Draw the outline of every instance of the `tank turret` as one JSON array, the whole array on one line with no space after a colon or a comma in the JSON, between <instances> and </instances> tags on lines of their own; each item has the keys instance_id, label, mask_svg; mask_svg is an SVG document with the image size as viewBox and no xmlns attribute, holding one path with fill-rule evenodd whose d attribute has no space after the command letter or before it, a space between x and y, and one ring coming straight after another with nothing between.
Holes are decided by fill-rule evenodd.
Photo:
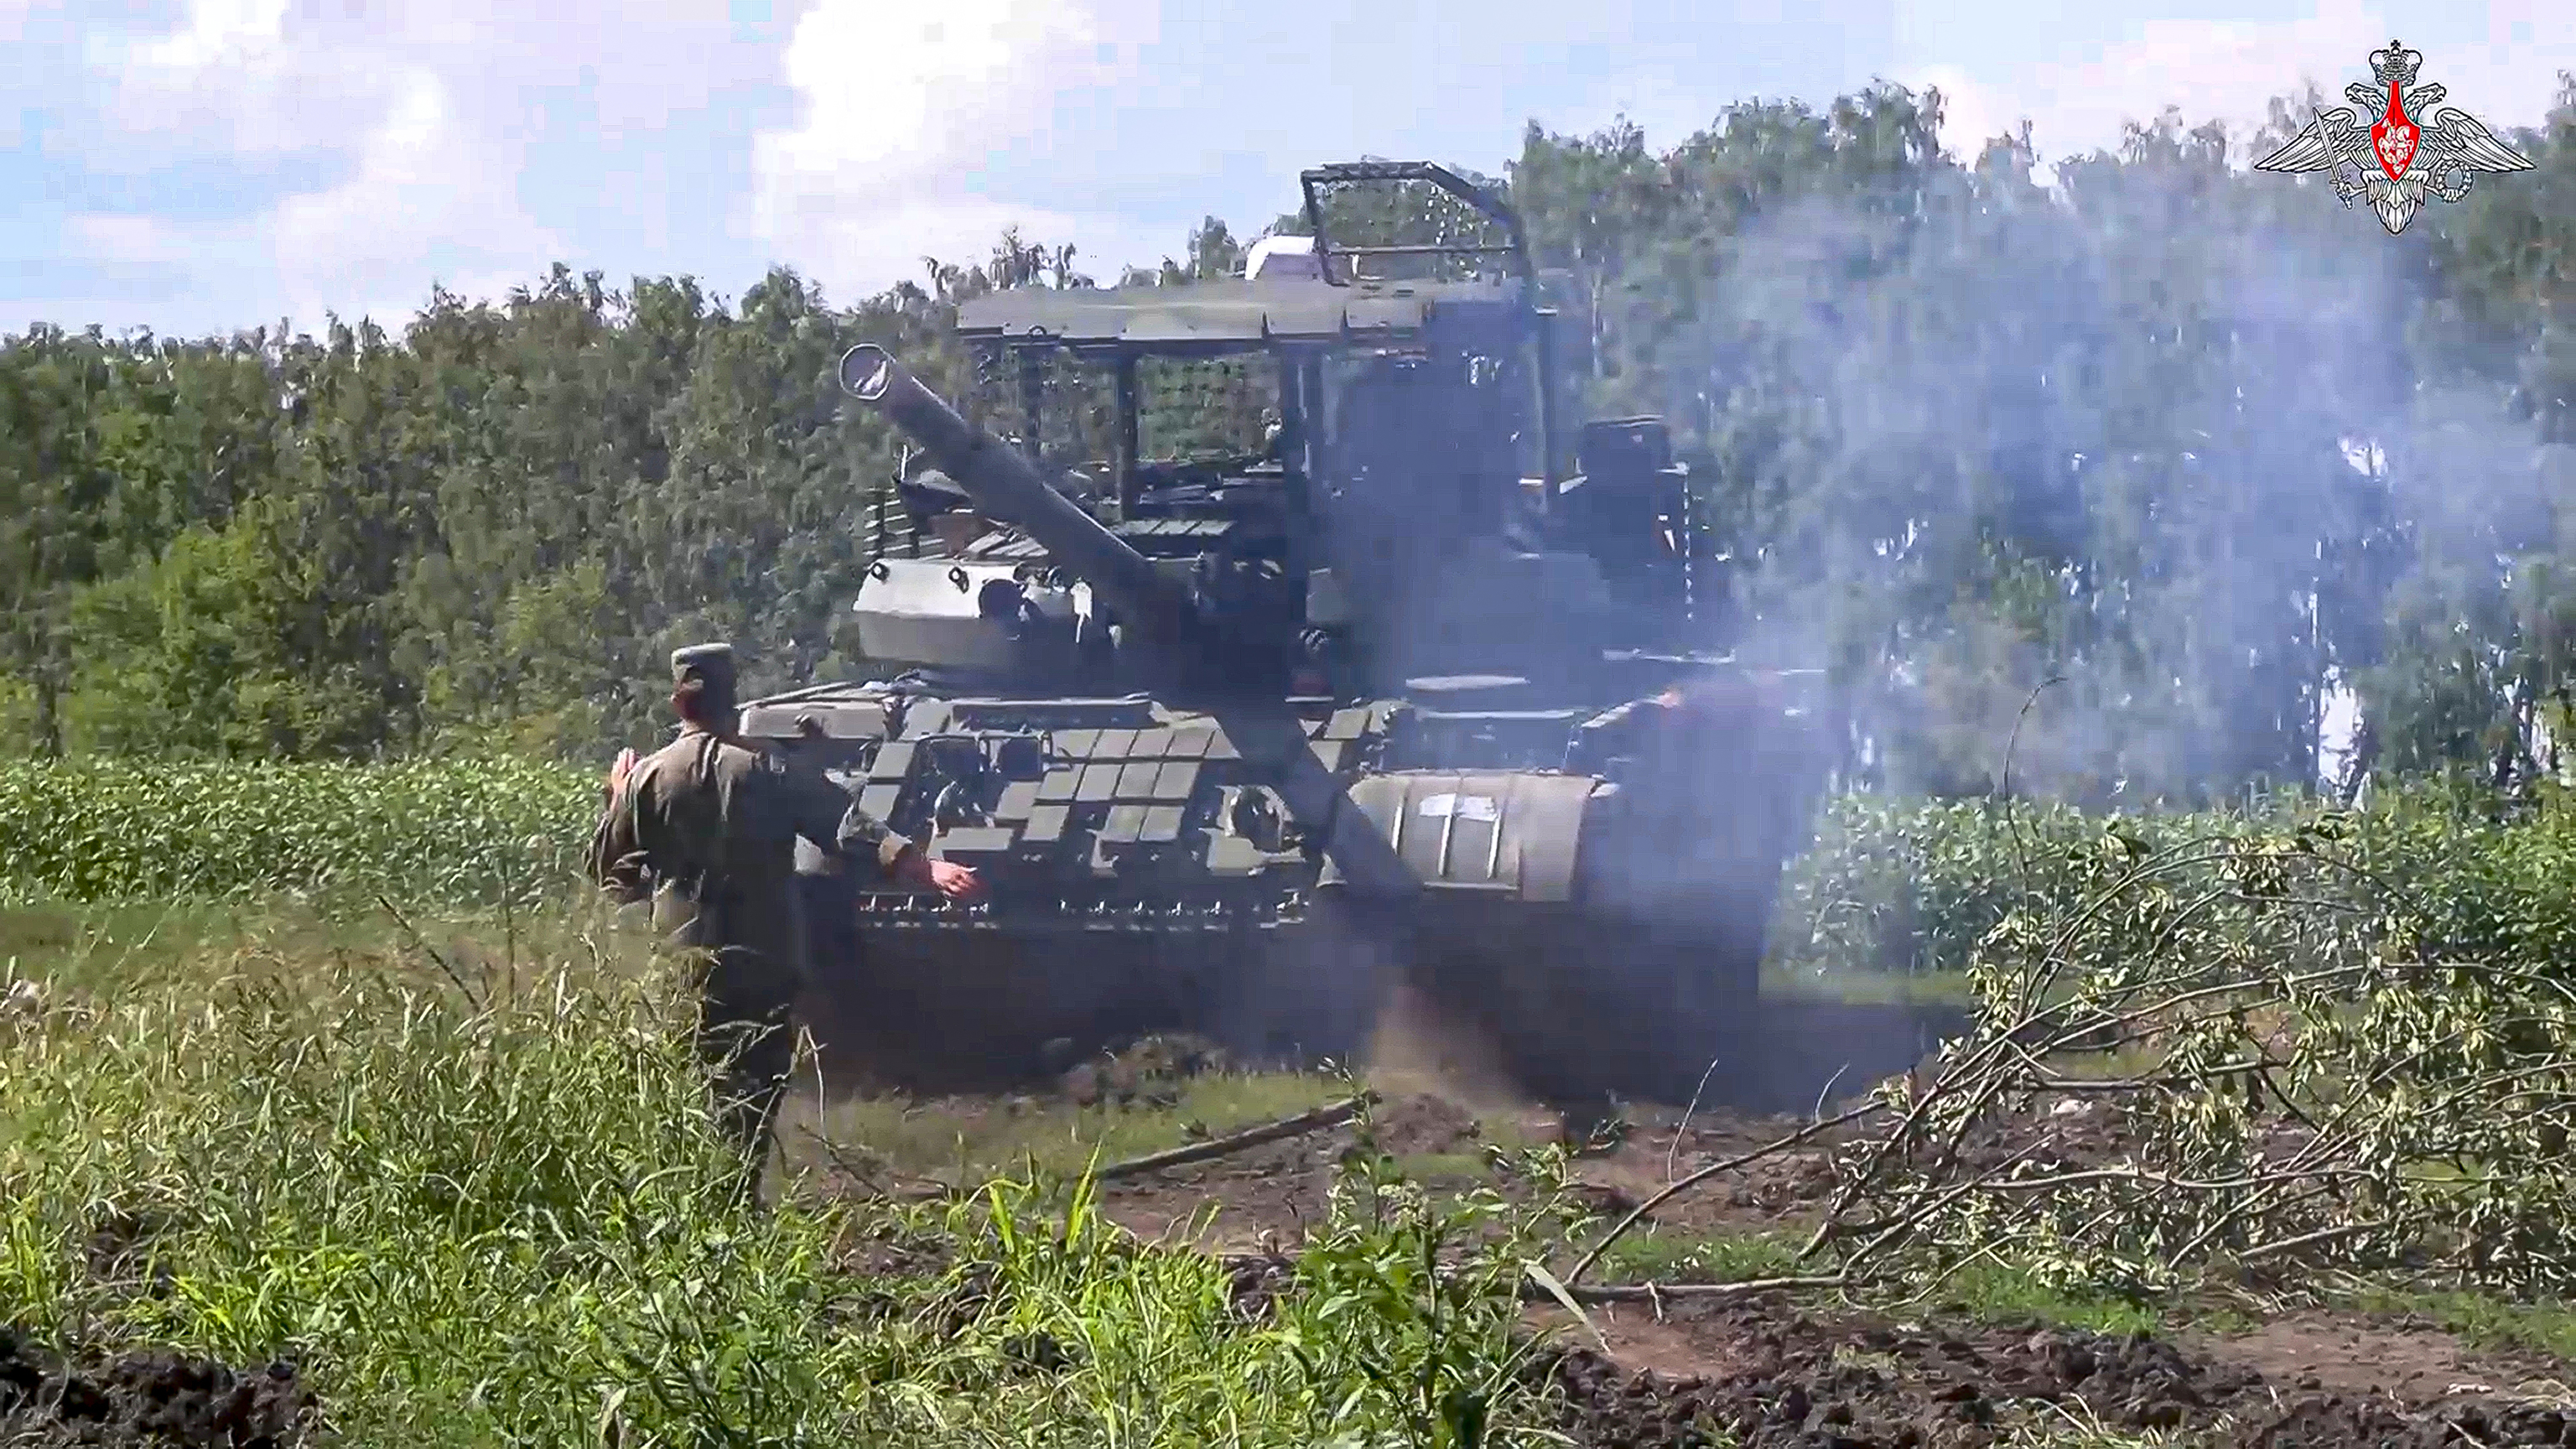
<instances>
[{"instance_id":1,"label":"tank turret","mask_svg":"<svg viewBox=\"0 0 2576 1449\"><path fill-rule=\"evenodd\" d=\"M1136 633L1148 659L1183 701L1203 697L1230 741L1359 890L1375 898L1410 896L1416 884L1404 864L1349 803L1339 783L1312 750L1297 717L1275 696L1258 702L1240 687L1225 651L1233 634L1224 615L1203 614L1200 599L1047 483L1026 459L989 433L968 424L878 346L861 343L844 356L839 375L848 392L885 413L986 511L1013 519L1055 564L1077 576ZM995 600L993 617L1017 616L1027 600L1018 582L996 573L973 585L979 597ZM962 563L951 565L953 590L962 594L973 580Z\"/></svg>"}]
</instances>

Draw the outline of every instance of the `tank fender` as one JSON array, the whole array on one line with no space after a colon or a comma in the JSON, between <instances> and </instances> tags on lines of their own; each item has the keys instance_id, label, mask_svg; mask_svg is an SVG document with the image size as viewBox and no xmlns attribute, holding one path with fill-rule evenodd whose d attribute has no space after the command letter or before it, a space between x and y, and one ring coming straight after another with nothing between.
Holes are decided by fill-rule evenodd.
<instances>
[{"instance_id":1,"label":"tank fender","mask_svg":"<svg viewBox=\"0 0 2576 1449\"><path fill-rule=\"evenodd\" d=\"M1581 895L1579 861L1586 828L1615 788L1591 776L1544 772L1395 771L1365 776L1351 785L1351 798L1429 892L1488 892L1528 903L1572 903ZM1329 888L1342 883L1338 870L1328 863L1317 884Z\"/></svg>"}]
</instances>

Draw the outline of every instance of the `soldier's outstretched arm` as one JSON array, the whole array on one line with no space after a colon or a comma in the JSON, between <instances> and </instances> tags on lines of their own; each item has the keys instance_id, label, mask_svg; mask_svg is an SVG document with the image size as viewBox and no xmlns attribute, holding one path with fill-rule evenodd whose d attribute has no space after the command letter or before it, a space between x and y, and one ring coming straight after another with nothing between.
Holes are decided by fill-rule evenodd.
<instances>
[{"instance_id":1,"label":"soldier's outstretched arm","mask_svg":"<svg viewBox=\"0 0 2576 1449\"><path fill-rule=\"evenodd\" d=\"M973 870L958 863L931 859L904 836L858 804L853 795L818 774L786 767L779 765L780 777L791 799L797 833L827 853L847 860L872 862L880 879L898 880L957 899L973 900L983 889Z\"/></svg>"},{"instance_id":2,"label":"soldier's outstretched arm","mask_svg":"<svg viewBox=\"0 0 2576 1449\"><path fill-rule=\"evenodd\" d=\"M953 861L936 860L852 801L843 815L836 835L844 857L873 859L882 878L897 880L959 900L971 901L982 897L983 886L973 869Z\"/></svg>"},{"instance_id":3,"label":"soldier's outstretched arm","mask_svg":"<svg viewBox=\"0 0 2576 1449\"><path fill-rule=\"evenodd\" d=\"M826 855L853 860L872 861L880 874L891 871L908 842L858 805L854 795L815 770L792 766L772 755L772 771L785 796L794 832Z\"/></svg>"},{"instance_id":4,"label":"soldier's outstretched arm","mask_svg":"<svg viewBox=\"0 0 2576 1449\"><path fill-rule=\"evenodd\" d=\"M849 801L834 827L833 842L838 852L849 859L872 861L880 876L892 876L900 867L913 843L853 801Z\"/></svg>"}]
</instances>

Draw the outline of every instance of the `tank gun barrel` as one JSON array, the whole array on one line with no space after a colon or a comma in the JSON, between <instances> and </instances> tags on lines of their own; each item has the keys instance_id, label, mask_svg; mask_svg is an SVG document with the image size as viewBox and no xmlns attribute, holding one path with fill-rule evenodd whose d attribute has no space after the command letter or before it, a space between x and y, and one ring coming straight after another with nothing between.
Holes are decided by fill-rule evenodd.
<instances>
[{"instance_id":1,"label":"tank gun barrel","mask_svg":"<svg viewBox=\"0 0 2576 1449\"><path fill-rule=\"evenodd\" d=\"M862 343L843 356L838 374L845 391L884 414L987 511L1012 521L1109 604L1126 628L1143 632L1149 649L1182 678L1205 677L1196 654L1214 642L1201 638L1196 607L1187 590L1050 485L1027 459L988 432L969 424L879 345ZM1298 720L1276 702L1234 701L1213 710L1239 754L1275 789L1300 825L1323 841L1325 850L1359 893L1374 900L1407 900L1419 891L1419 881L1311 748Z\"/></svg>"},{"instance_id":2,"label":"tank gun barrel","mask_svg":"<svg viewBox=\"0 0 2576 1449\"><path fill-rule=\"evenodd\" d=\"M1192 608L1185 592L1081 508L1049 485L1026 458L997 438L965 421L879 345L862 343L845 354L838 373L845 391L882 412L923 449L957 485L990 513L1017 524L1107 601L1128 625L1164 634Z\"/></svg>"}]
</instances>

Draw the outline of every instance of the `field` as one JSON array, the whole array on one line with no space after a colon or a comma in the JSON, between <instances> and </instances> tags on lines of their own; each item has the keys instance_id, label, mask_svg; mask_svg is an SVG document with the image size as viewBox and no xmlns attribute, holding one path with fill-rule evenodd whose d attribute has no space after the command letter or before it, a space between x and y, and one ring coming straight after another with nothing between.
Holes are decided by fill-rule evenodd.
<instances>
[{"instance_id":1,"label":"field","mask_svg":"<svg viewBox=\"0 0 2576 1449\"><path fill-rule=\"evenodd\" d=\"M632 921L577 899L563 872L587 829L589 781L575 772L456 763L362 771L0 768L0 1176L0 1436L27 1443L676 1444L2516 1444L2572 1441L2576 1237L2564 1143L2576 1106L2575 823L2550 799L2500 812L2478 797L2417 790L2349 814L2286 801L2203 815L2112 819L2028 808L1838 801L1781 906L1760 1060L1723 1064L1699 1099L1573 1121L1524 1099L1453 1032L1399 994L1367 1059L1344 1071L1246 1073L1193 1042L1147 1041L1025 1093L953 1099L848 1093L828 1040L815 1043L768 1210L737 1208L687 1053L678 980ZM1216 1138L1358 1098L1354 1115L1221 1152Z\"/></svg>"}]
</instances>

